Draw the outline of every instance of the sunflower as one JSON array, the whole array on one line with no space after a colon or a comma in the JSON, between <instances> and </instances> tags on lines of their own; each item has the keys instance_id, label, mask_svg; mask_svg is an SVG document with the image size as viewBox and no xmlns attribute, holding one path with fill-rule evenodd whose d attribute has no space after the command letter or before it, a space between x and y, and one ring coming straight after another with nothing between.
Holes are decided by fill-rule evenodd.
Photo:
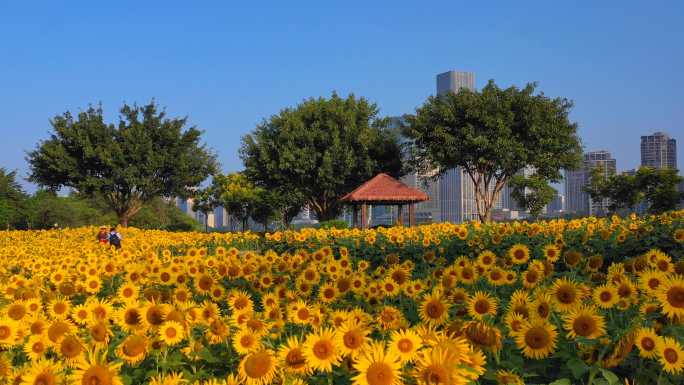
<instances>
[{"instance_id":1,"label":"sunflower","mask_svg":"<svg viewBox=\"0 0 684 385\"><path fill-rule=\"evenodd\" d=\"M166 318L169 308L168 304L159 304L154 302L150 302L143 306L141 313L142 317L138 320L143 326L144 329L157 328L163 324Z\"/></svg>"},{"instance_id":2,"label":"sunflower","mask_svg":"<svg viewBox=\"0 0 684 385\"><path fill-rule=\"evenodd\" d=\"M27 306L25 301L15 301L10 304L4 309L4 313L6 317L13 321L21 322L27 318L30 314Z\"/></svg>"},{"instance_id":3,"label":"sunflower","mask_svg":"<svg viewBox=\"0 0 684 385\"><path fill-rule=\"evenodd\" d=\"M390 277L386 277L381 283L380 286L382 294L387 297L394 297L398 295L401 291L402 287Z\"/></svg>"},{"instance_id":4,"label":"sunflower","mask_svg":"<svg viewBox=\"0 0 684 385\"><path fill-rule=\"evenodd\" d=\"M495 317L497 313L498 301L493 297L486 293L482 291L478 291L469 298L467 305L468 313L471 317L478 319L482 319L487 316Z\"/></svg>"},{"instance_id":5,"label":"sunflower","mask_svg":"<svg viewBox=\"0 0 684 385\"><path fill-rule=\"evenodd\" d=\"M225 322L220 319L217 319L211 322L205 332L205 335L209 341L210 344L217 344L223 342L227 340L230 332L230 328Z\"/></svg>"},{"instance_id":6,"label":"sunflower","mask_svg":"<svg viewBox=\"0 0 684 385\"><path fill-rule=\"evenodd\" d=\"M303 353L303 344L296 336L292 336L287 339L285 343L281 345L278 351L278 358L284 371L290 373L307 375L311 373L311 369L308 365Z\"/></svg>"},{"instance_id":7,"label":"sunflower","mask_svg":"<svg viewBox=\"0 0 684 385\"><path fill-rule=\"evenodd\" d=\"M639 350L639 354L641 357L649 359L654 358L658 355L657 344L660 338L652 328L639 328L636 335L635 343Z\"/></svg>"},{"instance_id":8,"label":"sunflower","mask_svg":"<svg viewBox=\"0 0 684 385\"><path fill-rule=\"evenodd\" d=\"M543 247L543 254L547 261L554 263L559 260L561 252L558 246L554 244L548 244Z\"/></svg>"},{"instance_id":9,"label":"sunflower","mask_svg":"<svg viewBox=\"0 0 684 385\"><path fill-rule=\"evenodd\" d=\"M19 330L19 324L12 320L4 319L0 319L0 347L5 347L10 346L15 344L18 336Z\"/></svg>"},{"instance_id":10,"label":"sunflower","mask_svg":"<svg viewBox=\"0 0 684 385\"><path fill-rule=\"evenodd\" d=\"M368 345L368 338L369 330L361 323L354 319L350 319L341 326L335 330L335 345L339 347L340 353L343 357L350 357L354 360Z\"/></svg>"},{"instance_id":11,"label":"sunflower","mask_svg":"<svg viewBox=\"0 0 684 385\"><path fill-rule=\"evenodd\" d=\"M495 353L502 349L502 336L500 330L496 327L489 324L483 321L470 321L463 326L461 332L463 337L473 346Z\"/></svg>"},{"instance_id":12,"label":"sunflower","mask_svg":"<svg viewBox=\"0 0 684 385\"><path fill-rule=\"evenodd\" d=\"M684 370L684 350L681 344L673 338L667 337L658 338L657 348L659 361L666 372L677 375Z\"/></svg>"},{"instance_id":13,"label":"sunflower","mask_svg":"<svg viewBox=\"0 0 684 385\"><path fill-rule=\"evenodd\" d=\"M681 319L684 318L684 277L680 276L672 276L664 281L659 287L656 296L663 309L663 313L672 319L677 318Z\"/></svg>"},{"instance_id":14,"label":"sunflower","mask_svg":"<svg viewBox=\"0 0 684 385\"><path fill-rule=\"evenodd\" d=\"M169 320L164 322L158 330L157 333L160 339L167 345L171 346L176 345L182 341L185 336L185 332L183 326L179 323L175 321Z\"/></svg>"},{"instance_id":15,"label":"sunflower","mask_svg":"<svg viewBox=\"0 0 684 385\"><path fill-rule=\"evenodd\" d=\"M47 360L38 360L31 365L26 373L22 377L21 385L57 385L63 383L62 371L62 367L57 363Z\"/></svg>"},{"instance_id":16,"label":"sunflower","mask_svg":"<svg viewBox=\"0 0 684 385\"><path fill-rule=\"evenodd\" d=\"M448 304L442 297L438 291L434 290L431 294L425 296L419 308L419 315L422 321L432 325L436 325L437 326L445 324L448 320L449 314L449 309Z\"/></svg>"},{"instance_id":17,"label":"sunflower","mask_svg":"<svg viewBox=\"0 0 684 385\"><path fill-rule=\"evenodd\" d=\"M530 255L530 251L527 245L521 244L514 244L508 251L508 255L511 260L514 264L522 264L526 263L529 259Z\"/></svg>"},{"instance_id":18,"label":"sunflower","mask_svg":"<svg viewBox=\"0 0 684 385\"><path fill-rule=\"evenodd\" d=\"M656 295L659 287L667 278L667 276L661 272L651 269L642 272L639 277L639 286L641 290L652 295Z\"/></svg>"},{"instance_id":19,"label":"sunflower","mask_svg":"<svg viewBox=\"0 0 684 385\"><path fill-rule=\"evenodd\" d=\"M109 324L102 321L91 322L91 323L88 327L90 337L93 344L99 347L103 347L108 345L110 338L113 334L109 326Z\"/></svg>"},{"instance_id":20,"label":"sunflower","mask_svg":"<svg viewBox=\"0 0 684 385\"><path fill-rule=\"evenodd\" d=\"M581 294L579 286L575 282L571 281L564 277L556 280L554 283L551 291L553 300L558 311L566 312L578 306L581 300Z\"/></svg>"},{"instance_id":21,"label":"sunflower","mask_svg":"<svg viewBox=\"0 0 684 385\"><path fill-rule=\"evenodd\" d=\"M65 319L69 315L71 307L71 303L67 300L59 297L49 303L47 307L49 311L48 314L53 319Z\"/></svg>"},{"instance_id":22,"label":"sunflower","mask_svg":"<svg viewBox=\"0 0 684 385\"><path fill-rule=\"evenodd\" d=\"M684 229L681 228L679 229L674 230L673 235L673 239L678 243L684 243Z\"/></svg>"},{"instance_id":23,"label":"sunflower","mask_svg":"<svg viewBox=\"0 0 684 385\"><path fill-rule=\"evenodd\" d=\"M486 272L481 272L486 276L487 280L491 285L496 286L501 286L507 284L507 271L497 266L494 266Z\"/></svg>"},{"instance_id":24,"label":"sunflower","mask_svg":"<svg viewBox=\"0 0 684 385\"><path fill-rule=\"evenodd\" d=\"M235 350L240 354L247 354L254 351L259 350L261 346L260 338L247 328L243 328L233 335L232 344Z\"/></svg>"},{"instance_id":25,"label":"sunflower","mask_svg":"<svg viewBox=\"0 0 684 385\"><path fill-rule=\"evenodd\" d=\"M139 291L137 286L131 282L127 282L121 285L117 291L117 296L116 298L122 302L127 303L136 302L137 300Z\"/></svg>"},{"instance_id":26,"label":"sunflower","mask_svg":"<svg viewBox=\"0 0 684 385\"><path fill-rule=\"evenodd\" d=\"M124 332L131 333L143 330L147 327L147 323L145 321L145 309L140 307L136 302L130 302L132 303L127 303L120 309L116 312L114 318L117 324Z\"/></svg>"},{"instance_id":27,"label":"sunflower","mask_svg":"<svg viewBox=\"0 0 684 385\"><path fill-rule=\"evenodd\" d=\"M95 276L91 276L87 278L84 286L87 293L93 295L98 293L102 287L102 283L99 277Z\"/></svg>"},{"instance_id":28,"label":"sunflower","mask_svg":"<svg viewBox=\"0 0 684 385\"><path fill-rule=\"evenodd\" d=\"M49 344L45 337L41 335L32 335L24 345L23 349L26 354L31 361L38 361L39 359L43 358L48 349Z\"/></svg>"},{"instance_id":29,"label":"sunflower","mask_svg":"<svg viewBox=\"0 0 684 385\"><path fill-rule=\"evenodd\" d=\"M516 344L522 351L525 357L536 359L541 359L547 357L554 352L556 345L557 332L555 326L543 320L534 320L534 321L524 324L520 331L514 334Z\"/></svg>"},{"instance_id":30,"label":"sunflower","mask_svg":"<svg viewBox=\"0 0 684 385\"><path fill-rule=\"evenodd\" d=\"M70 316L78 325L83 326L89 323L91 319L90 314L86 305L84 304L79 304L71 308L71 312Z\"/></svg>"},{"instance_id":31,"label":"sunflower","mask_svg":"<svg viewBox=\"0 0 684 385\"><path fill-rule=\"evenodd\" d=\"M471 265L468 264L457 268L457 275L459 282L464 283L462 284L468 285L473 284L479 277L477 270Z\"/></svg>"},{"instance_id":32,"label":"sunflower","mask_svg":"<svg viewBox=\"0 0 684 385\"><path fill-rule=\"evenodd\" d=\"M491 268L489 267L493 266L496 261L496 254L489 250L485 250L478 255L477 260L477 264L482 267L486 269Z\"/></svg>"},{"instance_id":33,"label":"sunflower","mask_svg":"<svg viewBox=\"0 0 684 385\"><path fill-rule=\"evenodd\" d=\"M397 355L402 363L413 362L417 359L417 355L422 346L422 342L420 336L415 331L408 329L398 330L392 332L389 344L388 353L395 354Z\"/></svg>"},{"instance_id":34,"label":"sunflower","mask_svg":"<svg viewBox=\"0 0 684 385\"><path fill-rule=\"evenodd\" d=\"M617 287L610 284L605 284L595 288L593 291L593 300L596 305L601 308L605 309L609 309L616 305L620 298L618 292Z\"/></svg>"},{"instance_id":35,"label":"sunflower","mask_svg":"<svg viewBox=\"0 0 684 385\"><path fill-rule=\"evenodd\" d=\"M539 291L535 299L530 305L530 317L533 318L543 319L547 319L551 316L553 309L553 299L549 293L539 293Z\"/></svg>"},{"instance_id":36,"label":"sunflower","mask_svg":"<svg viewBox=\"0 0 684 385\"><path fill-rule=\"evenodd\" d=\"M384 306L380 311L377 316L377 320L381 327L386 330L395 329L404 322L404 318L403 314L400 310L395 307L391 306Z\"/></svg>"},{"instance_id":37,"label":"sunflower","mask_svg":"<svg viewBox=\"0 0 684 385\"><path fill-rule=\"evenodd\" d=\"M235 311L244 311L253 309L253 302L250 296L247 292L240 290L235 290L228 295L228 301L231 308Z\"/></svg>"},{"instance_id":38,"label":"sunflower","mask_svg":"<svg viewBox=\"0 0 684 385\"><path fill-rule=\"evenodd\" d=\"M570 311L563 316L564 323L564 327L568 332L568 337L573 338L577 337L577 336L589 339L595 339L605 334L605 321L604 317L598 314L593 306L581 306Z\"/></svg>"},{"instance_id":39,"label":"sunflower","mask_svg":"<svg viewBox=\"0 0 684 385\"><path fill-rule=\"evenodd\" d=\"M71 385L90 384L123 385L118 373L121 363L106 363L106 352L94 350L89 352L79 360L75 369L72 373L69 379Z\"/></svg>"},{"instance_id":40,"label":"sunflower","mask_svg":"<svg viewBox=\"0 0 684 385\"><path fill-rule=\"evenodd\" d=\"M242 381L247 385L265 385L272 382L276 374L277 362L275 356L270 350L259 350L246 355L241 361L239 365L239 375Z\"/></svg>"},{"instance_id":41,"label":"sunflower","mask_svg":"<svg viewBox=\"0 0 684 385\"><path fill-rule=\"evenodd\" d=\"M307 324L310 322L310 318L312 314L312 308L305 301L299 300L293 304L289 306L288 313L288 317L290 321L296 324Z\"/></svg>"},{"instance_id":42,"label":"sunflower","mask_svg":"<svg viewBox=\"0 0 684 385\"><path fill-rule=\"evenodd\" d=\"M303 349L306 360L312 368L322 372L332 372L332 366L337 364L340 360L340 348L335 343L335 333L330 329L324 328L316 332L308 335L304 343Z\"/></svg>"},{"instance_id":43,"label":"sunflower","mask_svg":"<svg viewBox=\"0 0 684 385\"><path fill-rule=\"evenodd\" d=\"M58 344L55 349L60 356L61 360L65 362L67 366L72 366L79 360L80 360L85 351L84 345L78 337L74 335L66 335Z\"/></svg>"},{"instance_id":44,"label":"sunflower","mask_svg":"<svg viewBox=\"0 0 684 385\"><path fill-rule=\"evenodd\" d=\"M134 334L129 336L117 346L116 353L117 357L125 361L128 365L133 365L143 360L147 353L149 346L148 339L143 335L138 335Z\"/></svg>"},{"instance_id":45,"label":"sunflower","mask_svg":"<svg viewBox=\"0 0 684 385\"><path fill-rule=\"evenodd\" d=\"M70 321L66 320L56 320L49 324L47 331L47 336L50 342L57 345L66 334L71 334L75 331L75 327Z\"/></svg>"},{"instance_id":46,"label":"sunflower","mask_svg":"<svg viewBox=\"0 0 684 385\"><path fill-rule=\"evenodd\" d=\"M528 321L524 316L519 313L513 311L509 311L504 318L504 322L509 330L509 334L514 334L518 332L523 328L524 324L528 322Z\"/></svg>"},{"instance_id":47,"label":"sunflower","mask_svg":"<svg viewBox=\"0 0 684 385\"><path fill-rule=\"evenodd\" d=\"M334 302L339 294L337 288L332 283L327 283L319 288L319 300L324 303L329 303Z\"/></svg>"},{"instance_id":48,"label":"sunflower","mask_svg":"<svg viewBox=\"0 0 684 385\"><path fill-rule=\"evenodd\" d=\"M496 377L497 385L525 385L521 377L511 371L501 370L496 371Z\"/></svg>"},{"instance_id":49,"label":"sunflower","mask_svg":"<svg viewBox=\"0 0 684 385\"><path fill-rule=\"evenodd\" d=\"M360 373L352 379L354 385L402 385L401 372L401 363L398 355L391 352L386 352L382 343L374 343L353 365L354 369Z\"/></svg>"},{"instance_id":50,"label":"sunflower","mask_svg":"<svg viewBox=\"0 0 684 385\"><path fill-rule=\"evenodd\" d=\"M463 372L459 367L459 359L447 349L440 347L435 347L419 356L413 373L418 385L439 385L462 384L469 383L462 376Z\"/></svg>"}]
</instances>

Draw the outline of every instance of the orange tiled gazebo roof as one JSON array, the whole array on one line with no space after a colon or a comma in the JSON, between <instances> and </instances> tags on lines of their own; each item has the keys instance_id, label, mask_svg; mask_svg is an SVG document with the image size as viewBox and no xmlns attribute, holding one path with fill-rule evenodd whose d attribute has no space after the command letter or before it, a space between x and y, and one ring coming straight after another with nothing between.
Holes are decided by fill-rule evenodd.
<instances>
[{"instance_id":1,"label":"orange tiled gazebo roof","mask_svg":"<svg viewBox=\"0 0 684 385\"><path fill-rule=\"evenodd\" d=\"M373 203L378 204L383 203L392 204L415 203L429 200L429 196L422 191L408 186L400 181L384 173L380 173L340 199L343 201L353 203Z\"/></svg>"}]
</instances>

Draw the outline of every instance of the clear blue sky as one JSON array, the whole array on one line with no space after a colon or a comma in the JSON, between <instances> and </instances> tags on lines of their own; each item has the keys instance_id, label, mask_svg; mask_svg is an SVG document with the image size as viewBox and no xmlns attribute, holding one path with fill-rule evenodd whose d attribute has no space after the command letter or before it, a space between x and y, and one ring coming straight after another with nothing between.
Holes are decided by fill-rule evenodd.
<instances>
[{"instance_id":1,"label":"clear blue sky","mask_svg":"<svg viewBox=\"0 0 684 385\"><path fill-rule=\"evenodd\" d=\"M410 113L435 90L435 74L452 69L474 71L478 88L491 78L504 87L536 80L547 95L568 97L576 102L571 118L578 122L586 150L609 149L616 156L619 170L639 165L639 136L656 131L667 131L679 141L679 167L684 168L684 99L684 1L549 1L527 2L417 1L350 1L340 2L256 1L238 6L220 2L125 1L103 2L55 1L2 1L0 7L0 166L26 174L25 152L49 135L48 119L67 110L77 111L100 101L111 120L122 102L147 103L153 96L173 116L188 116L191 123L205 130L205 140L218 154L225 172L242 169L237 153L241 138L261 120L308 97L351 92L377 102L385 116Z\"/></svg>"}]
</instances>

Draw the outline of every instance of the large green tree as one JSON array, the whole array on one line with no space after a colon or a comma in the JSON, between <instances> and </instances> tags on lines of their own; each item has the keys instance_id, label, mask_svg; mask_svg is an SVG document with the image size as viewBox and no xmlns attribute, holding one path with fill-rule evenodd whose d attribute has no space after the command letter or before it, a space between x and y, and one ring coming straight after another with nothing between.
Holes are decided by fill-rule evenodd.
<instances>
[{"instance_id":1,"label":"large green tree","mask_svg":"<svg viewBox=\"0 0 684 385\"><path fill-rule=\"evenodd\" d=\"M188 128L186 118L170 118L153 102L143 106L123 104L117 124L105 123L102 107L91 107L73 117L69 111L50 120L53 132L50 138L40 143L27 157L31 167L30 180L54 191L62 187L70 187L87 196L101 195L116 214L121 225L126 226L131 218L148 202L157 197L188 196L191 188L198 185L216 169L217 163L213 154L200 141L202 132L193 126Z\"/></svg>"},{"instance_id":2,"label":"large green tree","mask_svg":"<svg viewBox=\"0 0 684 385\"><path fill-rule=\"evenodd\" d=\"M8 172L5 168L0 168L0 228L21 227L20 223L24 220L24 214L27 196L21 187L17 180L16 171Z\"/></svg>"},{"instance_id":3,"label":"large green tree","mask_svg":"<svg viewBox=\"0 0 684 385\"><path fill-rule=\"evenodd\" d=\"M260 187L294 192L305 201L316 214L319 220L333 219L341 213L342 205L339 199L378 172L385 172L397 176L402 172L401 153L397 139L386 130L388 120L378 118L378 107L364 98L356 98L353 94L344 99L333 93L330 98L309 99L292 108L286 108L257 126L252 133L244 137L240 153L245 166L245 174Z\"/></svg>"},{"instance_id":4,"label":"large green tree","mask_svg":"<svg viewBox=\"0 0 684 385\"><path fill-rule=\"evenodd\" d=\"M573 104L565 98L550 98L541 93L535 93L536 83L530 83L521 89L514 87L501 89L491 79L481 91L462 89L458 92L428 98L426 102L418 108L415 115L409 116L405 134L411 141L412 166L415 170L438 177L450 169L460 167L474 183L476 210L481 221L490 220L492 209L506 183L527 166L534 169L538 179L556 183L562 179L561 170L578 167L581 156L581 146L577 131L577 125L569 121L568 114Z\"/></svg>"}]
</instances>

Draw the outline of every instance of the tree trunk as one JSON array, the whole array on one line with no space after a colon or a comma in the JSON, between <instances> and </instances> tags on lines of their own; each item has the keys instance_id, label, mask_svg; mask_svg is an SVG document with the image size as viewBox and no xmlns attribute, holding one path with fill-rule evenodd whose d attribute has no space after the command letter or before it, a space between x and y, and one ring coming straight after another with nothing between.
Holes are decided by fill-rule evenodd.
<instances>
[{"instance_id":1,"label":"tree trunk","mask_svg":"<svg viewBox=\"0 0 684 385\"><path fill-rule=\"evenodd\" d=\"M118 216L118 221L120 226L125 228L126 226L127 228L130 217L127 213L123 213L119 215Z\"/></svg>"}]
</instances>

